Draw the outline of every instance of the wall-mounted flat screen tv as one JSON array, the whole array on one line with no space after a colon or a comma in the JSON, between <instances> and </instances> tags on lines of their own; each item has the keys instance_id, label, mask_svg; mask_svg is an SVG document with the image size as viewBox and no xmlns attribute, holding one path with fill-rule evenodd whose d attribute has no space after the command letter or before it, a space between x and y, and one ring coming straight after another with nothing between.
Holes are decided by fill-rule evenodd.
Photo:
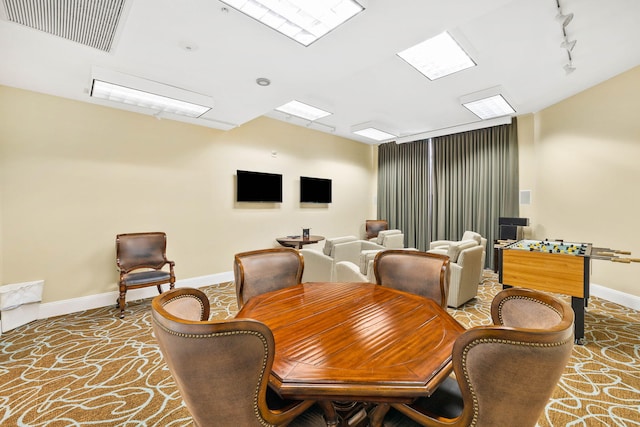
<instances>
[{"instance_id":1,"label":"wall-mounted flat screen tv","mask_svg":"<svg viewBox=\"0 0 640 427\"><path fill-rule=\"evenodd\" d=\"M331 179L307 177L301 176L300 179L300 203L332 203L332 183Z\"/></svg>"},{"instance_id":2,"label":"wall-mounted flat screen tv","mask_svg":"<svg viewBox=\"0 0 640 427\"><path fill-rule=\"evenodd\" d=\"M236 202L282 202L282 174L265 173L241 170L237 170L237 181Z\"/></svg>"}]
</instances>

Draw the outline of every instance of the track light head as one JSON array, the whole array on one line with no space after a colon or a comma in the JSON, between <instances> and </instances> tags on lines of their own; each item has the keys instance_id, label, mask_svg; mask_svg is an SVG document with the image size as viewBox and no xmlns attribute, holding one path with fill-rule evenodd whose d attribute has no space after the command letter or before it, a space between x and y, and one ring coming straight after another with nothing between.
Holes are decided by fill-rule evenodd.
<instances>
[{"instance_id":1,"label":"track light head","mask_svg":"<svg viewBox=\"0 0 640 427\"><path fill-rule=\"evenodd\" d=\"M567 75L570 74L575 71L576 68L571 64L573 63L568 63L566 64L565 64L563 68L564 68L565 72Z\"/></svg>"},{"instance_id":2,"label":"track light head","mask_svg":"<svg viewBox=\"0 0 640 427\"><path fill-rule=\"evenodd\" d=\"M562 22L562 26L563 28L567 26L572 20L574 15L571 13L565 15L560 12L556 15L556 19L561 22Z\"/></svg>"},{"instance_id":3,"label":"track light head","mask_svg":"<svg viewBox=\"0 0 640 427\"><path fill-rule=\"evenodd\" d=\"M569 51L569 52L573 51L577 41L575 40L570 41L565 38L565 40L561 43L560 47L565 49Z\"/></svg>"}]
</instances>

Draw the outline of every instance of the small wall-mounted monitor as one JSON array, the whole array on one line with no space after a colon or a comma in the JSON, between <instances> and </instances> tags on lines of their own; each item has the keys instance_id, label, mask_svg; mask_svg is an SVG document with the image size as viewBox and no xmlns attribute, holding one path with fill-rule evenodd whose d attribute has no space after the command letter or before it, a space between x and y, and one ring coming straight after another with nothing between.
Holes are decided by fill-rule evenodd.
<instances>
[{"instance_id":1,"label":"small wall-mounted monitor","mask_svg":"<svg viewBox=\"0 0 640 427\"><path fill-rule=\"evenodd\" d=\"M300 176L300 203L332 203L332 183L331 179L317 178Z\"/></svg>"},{"instance_id":2,"label":"small wall-mounted monitor","mask_svg":"<svg viewBox=\"0 0 640 427\"><path fill-rule=\"evenodd\" d=\"M282 175L278 174L237 170L237 175L236 202L282 202Z\"/></svg>"}]
</instances>

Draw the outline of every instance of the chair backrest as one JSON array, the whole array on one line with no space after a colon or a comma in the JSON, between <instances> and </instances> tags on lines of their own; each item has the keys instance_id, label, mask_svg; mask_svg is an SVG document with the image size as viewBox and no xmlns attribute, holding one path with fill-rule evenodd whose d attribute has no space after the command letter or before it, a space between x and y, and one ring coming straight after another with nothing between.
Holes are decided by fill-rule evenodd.
<instances>
[{"instance_id":1,"label":"chair backrest","mask_svg":"<svg viewBox=\"0 0 640 427\"><path fill-rule=\"evenodd\" d=\"M491 313L493 324L517 328L544 329L554 328L566 317L573 314L573 310L565 303L550 295L536 291L523 288L514 287L505 289L499 292L492 301L491 308Z\"/></svg>"},{"instance_id":2,"label":"chair backrest","mask_svg":"<svg viewBox=\"0 0 640 427\"><path fill-rule=\"evenodd\" d=\"M535 426L555 388L570 358L574 341L574 313L570 306L562 301L540 292L520 289L509 289L495 298L492 310L497 310L496 315L504 321L504 325L471 328L459 337L453 348L453 364L464 402L464 410L456 425L494 426L501 425ZM539 316L546 318L540 322Z\"/></svg>"},{"instance_id":3,"label":"chair backrest","mask_svg":"<svg viewBox=\"0 0 640 427\"><path fill-rule=\"evenodd\" d=\"M449 258L445 255L429 253L411 250L385 250L377 253L374 262L374 273L377 284L423 296L435 300L441 307L446 307L450 276L449 263Z\"/></svg>"},{"instance_id":4,"label":"chair backrest","mask_svg":"<svg viewBox=\"0 0 640 427\"><path fill-rule=\"evenodd\" d=\"M381 230L378 234L377 238L371 240L378 244L386 247L390 249L404 248L404 235L402 231L398 229L394 229L390 230Z\"/></svg>"},{"instance_id":5,"label":"chair backrest","mask_svg":"<svg viewBox=\"0 0 640 427\"><path fill-rule=\"evenodd\" d=\"M388 229L388 222L385 220L366 220L365 225L366 239L370 239L374 238L378 236L379 231L386 230Z\"/></svg>"},{"instance_id":6,"label":"chair backrest","mask_svg":"<svg viewBox=\"0 0 640 427\"><path fill-rule=\"evenodd\" d=\"M238 307L242 308L247 300L259 294L295 285L301 282L304 266L304 259L296 249L283 247L245 252L236 254L234 260L234 269L235 283Z\"/></svg>"},{"instance_id":7,"label":"chair backrest","mask_svg":"<svg viewBox=\"0 0 640 427\"><path fill-rule=\"evenodd\" d=\"M159 269L167 262L166 253L166 234L163 232L145 232L141 233L134 233L118 234L116 237L116 261L119 268L124 272L128 272L135 269L142 268L148 268Z\"/></svg>"},{"instance_id":8,"label":"chair backrest","mask_svg":"<svg viewBox=\"0 0 640 427\"><path fill-rule=\"evenodd\" d=\"M468 240L472 240L476 241L477 244L480 245L482 244L482 236L478 233L473 231L467 230L463 233L463 237L459 240L463 241Z\"/></svg>"},{"instance_id":9,"label":"chair backrest","mask_svg":"<svg viewBox=\"0 0 640 427\"><path fill-rule=\"evenodd\" d=\"M330 257L334 257L336 253L334 253L336 245L353 242L359 240L354 236L342 236L336 237L326 238L322 251L324 254Z\"/></svg>"},{"instance_id":10,"label":"chair backrest","mask_svg":"<svg viewBox=\"0 0 640 427\"><path fill-rule=\"evenodd\" d=\"M203 310L199 319L195 320L193 308L207 299L203 293L195 289L182 288L165 292L152 300L153 330L164 358L183 399L197 426L223 425L260 426L275 424L266 402L266 391L274 355L274 340L270 329L262 323L254 320L231 320L216 322L206 320L207 310ZM191 313L188 319L180 317L185 311Z\"/></svg>"}]
</instances>

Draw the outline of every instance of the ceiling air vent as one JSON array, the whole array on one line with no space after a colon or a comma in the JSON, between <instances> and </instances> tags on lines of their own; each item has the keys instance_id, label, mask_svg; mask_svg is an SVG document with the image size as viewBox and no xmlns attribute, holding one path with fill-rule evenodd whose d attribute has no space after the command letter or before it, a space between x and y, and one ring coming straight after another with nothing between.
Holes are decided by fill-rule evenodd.
<instances>
[{"instance_id":1,"label":"ceiling air vent","mask_svg":"<svg viewBox=\"0 0 640 427\"><path fill-rule=\"evenodd\" d=\"M95 0L89 1L67 0L2 0L8 21L13 22L70 40L90 47L109 52L111 48L119 21L123 11L126 0Z\"/></svg>"}]
</instances>

